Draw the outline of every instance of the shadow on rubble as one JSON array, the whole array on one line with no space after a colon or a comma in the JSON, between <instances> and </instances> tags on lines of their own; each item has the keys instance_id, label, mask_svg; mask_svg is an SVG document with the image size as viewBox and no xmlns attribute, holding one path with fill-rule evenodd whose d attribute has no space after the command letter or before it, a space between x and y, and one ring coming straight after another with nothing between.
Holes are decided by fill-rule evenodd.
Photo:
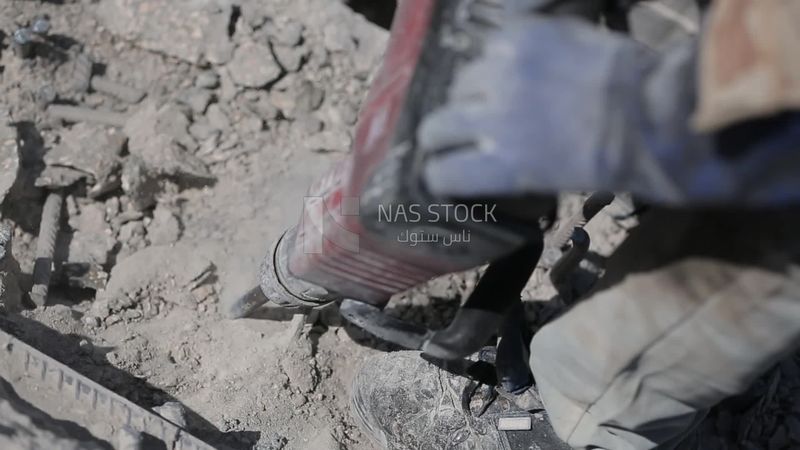
<instances>
[{"instance_id":1,"label":"shadow on rubble","mask_svg":"<svg viewBox=\"0 0 800 450\"><path fill-rule=\"evenodd\" d=\"M396 0L348 0L347 5L356 12L361 14L369 21L385 29L390 28L397 4Z\"/></svg>"},{"instance_id":2,"label":"shadow on rubble","mask_svg":"<svg viewBox=\"0 0 800 450\"><path fill-rule=\"evenodd\" d=\"M79 343L85 338L77 334L62 334L34 320L18 315L10 316L0 312L0 327L20 339L91 379L110 389L129 400L147 409L169 402L178 402L174 397L144 380L115 367L108 362L105 355L113 348L95 347L92 356L82 355ZM250 431L223 432L192 410L186 408L187 431L217 448L246 449L254 447L260 438L260 432Z\"/></svg>"},{"instance_id":3,"label":"shadow on rubble","mask_svg":"<svg viewBox=\"0 0 800 450\"><path fill-rule=\"evenodd\" d=\"M11 220L27 232L34 233L38 228L41 217L41 207L44 197L43 190L35 185L36 180L45 168L43 160L45 151L43 138L33 122L23 121L12 124L16 129L19 141L20 168L17 179L11 189L7 198L3 203L2 216Z\"/></svg>"}]
</instances>

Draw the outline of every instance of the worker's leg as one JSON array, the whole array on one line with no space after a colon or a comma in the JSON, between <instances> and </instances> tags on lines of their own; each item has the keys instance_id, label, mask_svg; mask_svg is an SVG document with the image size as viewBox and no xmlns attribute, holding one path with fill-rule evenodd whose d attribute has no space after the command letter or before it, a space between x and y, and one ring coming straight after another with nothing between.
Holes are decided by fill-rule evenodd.
<instances>
[{"instance_id":1,"label":"worker's leg","mask_svg":"<svg viewBox=\"0 0 800 450\"><path fill-rule=\"evenodd\" d=\"M671 448L716 402L746 389L752 381L800 342L800 269L793 265L796 245L786 226L799 223L790 216L717 216L709 218L655 211L609 261L609 275L595 293L559 319L541 329L532 342L531 364L541 396L556 432L573 447L616 449Z\"/></svg>"}]
</instances>

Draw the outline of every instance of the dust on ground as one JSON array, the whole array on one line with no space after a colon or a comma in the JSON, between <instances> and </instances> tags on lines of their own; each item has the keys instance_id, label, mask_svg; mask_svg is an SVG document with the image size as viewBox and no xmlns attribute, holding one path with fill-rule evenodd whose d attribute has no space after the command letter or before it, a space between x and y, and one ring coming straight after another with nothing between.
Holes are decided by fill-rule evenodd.
<instances>
[{"instance_id":1,"label":"dust on ground","mask_svg":"<svg viewBox=\"0 0 800 450\"><path fill-rule=\"evenodd\" d=\"M349 151L356 117L389 34L337 0L98 0L48 2L9 0L0 4L0 29L4 37L0 59L0 200L5 231L0 232L0 294L11 313L2 313L9 332L147 409L178 402L184 406L188 430L215 446L239 449L330 448L372 449L349 415L349 385L359 361L381 347L343 324L332 310L307 323L296 338L284 311L270 310L260 319L224 320L218 312L219 300L239 296L255 285L258 266L271 241L298 218L306 189L333 162ZM745 395L715 413L704 426L707 448L734 448L732 442L751 441L754 448L787 448L800 441L798 395L800 375L796 359L788 359ZM22 292L30 288L43 200L51 189L66 192L65 218L56 249L57 269L49 307L16 311ZM442 278L397 296L389 307L394 314L440 328L479 278L479 270ZM625 235L626 221L613 219L613 208L590 226L596 253L606 256ZM556 295L539 270L526 291L526 299L543 300ZM25 49L13 44L16 29L41 23L47 15L48 33L33 34ZM56 428L41 433L43 442L60 438ZM17 56L26 49L35 48L33 59ZM579 203L564 202L568 210Z\"/></svg>"}]
</instances>

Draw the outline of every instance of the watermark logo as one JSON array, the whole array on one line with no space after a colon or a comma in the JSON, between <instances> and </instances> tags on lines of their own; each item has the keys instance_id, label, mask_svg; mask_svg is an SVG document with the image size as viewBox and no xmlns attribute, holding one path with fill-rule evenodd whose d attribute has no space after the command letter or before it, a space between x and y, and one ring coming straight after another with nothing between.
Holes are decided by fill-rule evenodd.
<instances>
[{"instance_id":1,"label":"watermark logo","mask_svg":"<svg viewBox=\"0 0 800 450\"><path fill-rule=\"evenodd\" d=\"M496 204L475 204L471 205L442 203L429 204L399 203L378 205L376 217L371 219L383 224L392 225L384 228L395 234L394 240L399 243L413 247L421 245L440 245L446 247L470 243L472 236L468 224L497 222L495 215ZM359 253L360 236L346 227L344 221L352 217L360 217L360 202L358 197L342 197L340 202L332 202L338 210L329 210L324 197L316 196L304 197L304 213L298 236L301 239L304 253L317 254L323 252L326 241L335 246L348 252Z\"/></svg>"},{"instance_id":2,"label":"watermark logo","mask_svg":"<svg viewBox=\"0 0 800 450\"><path fill-rule=\"evenodd\" d=\"M309 254L318 254L323 252L325 240L329 241L334 245L348 252L358 253L360 247L359 242L360 238L358 234L351 231L337 221L337 218L355 217L359 216L359 199L355 197L343 197L342 201L338 204L339 214L331 214L337 211L329 211L323 197L317 196L304 197L304 211L298 238L302 241L303 252Z\"/></svg>"}]
</instances>

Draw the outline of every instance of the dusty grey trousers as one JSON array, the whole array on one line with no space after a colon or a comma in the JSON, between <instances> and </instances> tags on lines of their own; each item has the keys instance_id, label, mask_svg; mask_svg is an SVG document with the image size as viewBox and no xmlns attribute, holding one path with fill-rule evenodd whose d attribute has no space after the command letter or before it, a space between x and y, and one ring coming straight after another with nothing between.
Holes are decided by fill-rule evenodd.
<instances>
[{"instance_id":1,"label":"dusty grey trousers","mask_svg":"<svg viewBox=\"0 0 800 450\"><path fill-rule=\"evenodd\" d=\"M743 391L761 374L800 343L800 266L796 266L800 246L792 234L800 230L800 213L780 212L743 214L674 212L658 210L650 212L608 261L608 273L590 296L538 332L532 341L530 362L545 406L557 434L575 448L631 449L672 448L720 400Z\"/></svg>"}]
</instances>

